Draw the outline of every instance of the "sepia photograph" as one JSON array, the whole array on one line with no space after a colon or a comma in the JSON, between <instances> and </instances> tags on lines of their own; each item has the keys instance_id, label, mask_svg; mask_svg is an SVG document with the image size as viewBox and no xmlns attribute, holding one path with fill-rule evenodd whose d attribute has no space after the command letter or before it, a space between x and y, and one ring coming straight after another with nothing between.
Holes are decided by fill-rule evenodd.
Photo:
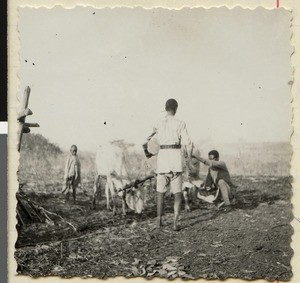
<instances>
[{"instance_id":1,"label":"sepia photograph","mask_svg":"<svg viewBox=\"0 0 300 283\"><path fill-rule=\"evenodd\" d=\"M65 278L78 277L110 278L114 276L175 279L216 279L237 278L245 280L264 279L270 281L288 281L293 277L291 238L293 234L292 221L292 182L291 169L292 147L290 141L293 130L292 125L291 86L293 82L291 31L292 12L284 9L202 8L164 9L75 7L70 10L57 6L51 9L19 7L20 66L18 100L18 142L14 147L20 152L19 167L16 176L19 186L16 194L17 204L15 209L17 237L14 256L18 274L34 277L55 276Z\"/></svg>"}]
</instances>

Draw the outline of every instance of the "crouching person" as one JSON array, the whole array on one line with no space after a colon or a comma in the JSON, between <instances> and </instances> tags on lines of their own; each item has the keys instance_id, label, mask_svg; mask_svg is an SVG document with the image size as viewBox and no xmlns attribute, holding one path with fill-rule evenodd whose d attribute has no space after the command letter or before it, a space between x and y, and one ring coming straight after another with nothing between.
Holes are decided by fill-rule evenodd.
<instances>
[{"instance_id":1,"label":"crouching person","mask_svg":"<svg viewBox=\"0 0 300 283\"><path fill-rule=\"evenodd\" d=\"M73 193L73 195L74 205L76 202L76 188L81 186L81 166L77 153L77 147L76 145L72 145L70 149L70 154L67 159L65 167L64 181L63 186L62 193L66 195L66 199L69 199L70 191L71 189Z\"/></svg>"},{"instance_id":2,"label":"crouching person","mask_svg":"<svg viewBox=\"0 0 300 283\"><path fill-rule=\"evenodd\" d=\"M232 182L230 175L225 162L219 160L219 154L217 150L213 150L208 153L209 160L199 156L195 156L198 160L208 166L209 166L208 174L205 183L205 187L215 187L221 192L222 202L218 206L219 208L223 207L224 210L230 210L231 206L235 201L235 190L236 186Z\"/></svg>"}]
</instances>

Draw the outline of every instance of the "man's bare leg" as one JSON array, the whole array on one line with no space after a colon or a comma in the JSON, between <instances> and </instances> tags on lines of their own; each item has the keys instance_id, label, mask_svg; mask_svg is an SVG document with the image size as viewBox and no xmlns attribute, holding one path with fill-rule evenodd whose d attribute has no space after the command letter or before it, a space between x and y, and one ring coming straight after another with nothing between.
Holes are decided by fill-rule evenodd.
<instances>
[{"instance_id":1,"label":"man's bare leg","mask_svg":"<svg viewBox=\"0 0 300 283\"><path fill-rule=\"evenodd\" d=\"M66 185L65 196L66 194L66 200L69 200L70 194L70 190L71 184L69 180L67 180Z\"/></svg>"},{"instance_id":2,"label":"man's bare leg","mask_svg":"<svg viewBox=\"0 0 300 283\"><path fill-rule=\"evenodd\" d=\"M162 224L162 218L164 206L164 193L158 192L157 193L157 223L156 221L157 228L161 228Z\"/></svg>"},{"instance_id":3,"label":"man's bare leg","mask_svg":"<svg viewBox=\"0 0 300 283\"><path fill-rule=\"evenodd\" d=\"M174 198L174 220L173 229L174 231L178 231L179 227L178 226L178 221L180 213L181 208L182 194L180 191L179 193L175 193Z\"/></svg>"},{"instance_id":4,"label":"man's bare leg","mask_svg":"<svg viewBox=\"0 0 300 283\"><path fill-rule=\"evenodd\" d=\"M230 186L223 180L219 180L219 183L218 183L221 193L222 197L224 201L224 205L226 206L230 206L231 205L229 197L230 190Z\"/></svg>"}]
</instances>

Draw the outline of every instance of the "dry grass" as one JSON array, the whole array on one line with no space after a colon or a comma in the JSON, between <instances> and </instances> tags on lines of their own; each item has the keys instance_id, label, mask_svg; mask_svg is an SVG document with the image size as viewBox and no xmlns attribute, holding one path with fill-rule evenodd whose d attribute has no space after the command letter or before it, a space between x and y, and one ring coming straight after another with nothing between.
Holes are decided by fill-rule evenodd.
<instances>
[{"instance_id":1,"label":"dry grass","mask_svg":"<svg viewBox=\"0 0 300 283\"><path fill-rule=\"evenodd\" d=\"M221 160L225 161L232 175L243 176L289 176L291 153L292 153L291 146L287 143L260 143L254 144L246 143L211 145L206 145L200 142L199 147L204 157L210 149L215 148L219 150L221 156ZM31 134L27 134L23 137L18 177L20 183L25 183L29 186L40 187L47 190L47 186L54 187L63 182L64 169L66 158L69 153L62 151L59 147L40 135ZM131 179L144 176L150 173L151 168L145 168L144 164L146 159L141 152L136 152L133 145L129 144L122 140L117 141L125 152L127 162L126 166ZM94 175L94 163L95 153L85 152L80 151L79 156L82 166L82 178L83 184L89 184L93 181ZM205 175L207 170L206 166L201 166L201 174Z\"/></svg>"}]
</instances>

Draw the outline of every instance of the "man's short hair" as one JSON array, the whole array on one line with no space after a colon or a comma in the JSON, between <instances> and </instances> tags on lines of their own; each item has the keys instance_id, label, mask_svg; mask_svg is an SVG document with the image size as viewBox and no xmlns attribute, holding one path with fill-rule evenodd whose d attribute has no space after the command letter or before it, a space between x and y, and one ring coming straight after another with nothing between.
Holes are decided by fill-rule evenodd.
<instances>
[{"instance_id":1,"label":"man's short hair","mask_svg":"<svg viewBox=\"0 0 300 283\"><path fill-rule=\"evenodd\" d=\"M178 108L178 104L176 100L174 99L170 99L166 101L165 108L166 111L172 111L176 112L177 108Z\"/></svg>"},{"instance_id":2,"label":"man's short hair","mask_svg":"<svg viewBox=\"0 0 300 283\"><path fill-rule=\"evenodd\" d=\"M212 155L216 158L219 158L219 152L216 150L211 150L208 154L208 155Z\"/></svg>"}]
</instances>

